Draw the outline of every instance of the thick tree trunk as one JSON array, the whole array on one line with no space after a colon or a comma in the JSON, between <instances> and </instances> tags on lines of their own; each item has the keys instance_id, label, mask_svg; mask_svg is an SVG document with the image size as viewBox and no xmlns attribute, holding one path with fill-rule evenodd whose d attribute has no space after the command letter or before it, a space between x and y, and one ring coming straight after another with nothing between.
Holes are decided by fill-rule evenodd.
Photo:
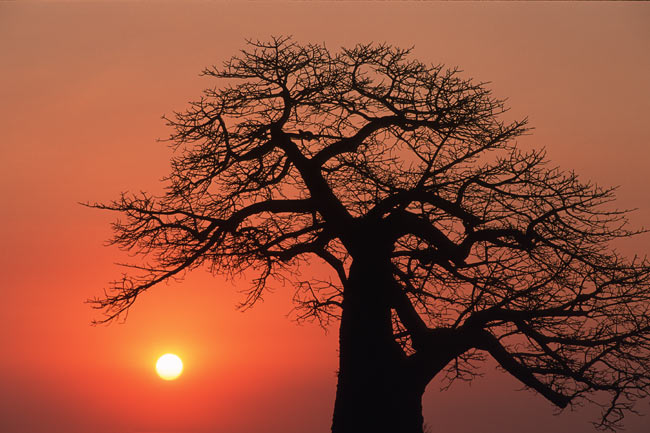
<instances>
[{"instance_id":1,"label":"thick tree trunk","mask_svg":"<svg viewBox=\"0 0 650 433\"><path fill-rule=\"evenodd\" d=\"M352 264L345 289L340 334L340 360L332 433L422 433L423 427L421 400L425 385L416 380L414 373L408 368L406 356L393 338L389 297L389 285L392 277L389 263L378 263L374 260L364 260L363 264L357 261Z\"/></svg>"},{"instance_id":2,"label":"thick tree trunk","mask_svg":"<svg viewBox=\"0 0 650 433\"><path fill-rule=\"evenodd\" d=\"M423 426L422 407L421 402L422 390L405 386L401 383L390 373L383 375L369 375L362 379L358 378L360 372L352 372L356 377L348 377L340 372L335 405L332 430L333 433L423 433Z\"/></svg>"}]
</instances>

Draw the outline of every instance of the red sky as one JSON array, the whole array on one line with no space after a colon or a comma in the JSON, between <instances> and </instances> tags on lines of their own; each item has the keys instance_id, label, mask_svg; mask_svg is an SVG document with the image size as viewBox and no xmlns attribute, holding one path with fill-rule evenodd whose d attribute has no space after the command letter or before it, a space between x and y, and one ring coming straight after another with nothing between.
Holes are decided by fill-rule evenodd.
<instances>
[{"instance_id":1,"label":"red sky","mask_svg":"<svg viewBox=\"0 0 650 433\"><path fill-rule=\"evenodd\" d=\"M129 257L101 244L109 237L112 215L82 207L76 202L109 200L124 190L160 191L171 151L154 140L168 135L160 115L181 109L205 87L217 84L197 75L204 66L221 62L243 47L244 39L292 34L299 42L325 42L330 49L372 41L415 47L414 55L424 61L460 66L468 77L487 82L497 97L508 97L512 117L528 116L536 131L521 141L525 146L546 147L552 162L604 185L619 185L619 207L638 208L630 219L635 226L650 224L650 4L625 3L229 2L0 2L0 382L0 431L4 433L80 433L193 432L328 433L335 390L336 328L326 334L317 325L298 326L285 316L291 311L289 287L267 295L264 302L244 313L235 310L244 281L232 284L198 271L182 282L159 287L140 299L125 324L91 328L90 321L100 316L82 301L100 294L103 287L123 271L113 264ZM529 392L516 392L520 385L488 364L483 378L441 394L435 381L425 396L425 420L438 433L592 432L593 408L554 417L551 405ZM152 370L157 355L172 351L184 358L186 370L178 381L162 382ZM625 253L647 253L650 235L619 245ZM647 420L629 417L628 432L642 432ZM639 409L650 416L647 401Z\"/></svg>"}]
</instances>

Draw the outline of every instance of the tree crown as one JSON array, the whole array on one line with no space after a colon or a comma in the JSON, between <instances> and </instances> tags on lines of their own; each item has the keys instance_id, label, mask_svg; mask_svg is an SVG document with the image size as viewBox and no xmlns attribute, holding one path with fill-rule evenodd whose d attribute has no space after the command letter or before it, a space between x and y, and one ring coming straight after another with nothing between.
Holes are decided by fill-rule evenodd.
<instances>
[{"instance_id":1,"label":"tree crown","mask_svg":"<svg viewBox=\"0 0 650 433\"><path fill-rule=\"evenodd\" d=\"M472 377L472 362L488 352L502 367L561 408L599 392L607 396L599 426L614 428L636 399L647 396L650 389L650 266L645 259L626 260L610 248L610 241L639 233L626 227L626 211L612 210L613 190L580 181L576 175L549 166L543 151L518 149L515 139L528 131L526 119L510 122L501 121L505 103L493 97L483 84L461 78L458 70L412 60L410 51L373 43L331 53L324 45L300 45L288 38L275 38L268 42L250 41L248 48L219 67L206 68L203 75L229 81L230 85L206 90L201 98L166 120L173 129L170 142L176 151L164 196L123 194L117 201L93 206L118 211L126 218L115 223L113 244L151 258L153 265L137 267L144 274L124 277L109 288L105 297L93 301L111 320L126 312L141 293L163 281L202 265L219 274L235 274L251 267L258 272L243 304L250 305L261 296L269 278L293 279L300 318L336 318L343 302L350 266L354 261L372 260L391 270L391 306L396 340L412 360L426 359L428 341L445 333L464 342L452 358L456 360L448 369L449 379ZM311 259L319 259L333 270L333 279L301 279L295 267Z\"/></svg>"}]
</instances>

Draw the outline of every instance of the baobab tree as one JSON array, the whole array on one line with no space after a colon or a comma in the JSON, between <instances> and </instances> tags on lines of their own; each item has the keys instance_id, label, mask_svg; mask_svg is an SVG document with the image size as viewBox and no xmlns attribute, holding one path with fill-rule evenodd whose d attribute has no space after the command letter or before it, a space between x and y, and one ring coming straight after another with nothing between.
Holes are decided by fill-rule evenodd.
<instances>
[{"instance_id":1,"label":"baobab tree","mask_svg":"<svg viewBox=\"0 0 650 433\"><path fill-rule=\"evenodd\" d=\"M107 289L105 297L92 300L109 321L123 315L141 294L159 283L201 266L223 276L255 271L244 305L252 305L275 280L292 281L300 319L340 320L340 359L332 432L337 433L423 433L421 397L428 383L439 374L450 379L472 379L477 363L488 356L528 388L561 408L587 401L603 406L600 428L617 428L625 413L650 392L650 265L646 259L621 257L611 246L611 241L639 233L626 227L626 212L613 208L614 191L579 179L575 174L550 167L542 150L520 150L515 139L529 131L526 120L504 121L505 103L493 97L484 85L460 77L459 71L412 60L409 50L374 43L334 52L319 44L300 45L289 38L274 38L267 42L250 41L246 49L220 66L204 69L204 76L222 80L183 111L166 118L173 131L168 141L176 151L163 195L124 194L112 203L91 205L120 213L123 219L114 224L113 244L146 257L151 265L139 266ZM331 270L330 278L304 278L306 267L319 261Z\"/></svg>"}]
</instances>

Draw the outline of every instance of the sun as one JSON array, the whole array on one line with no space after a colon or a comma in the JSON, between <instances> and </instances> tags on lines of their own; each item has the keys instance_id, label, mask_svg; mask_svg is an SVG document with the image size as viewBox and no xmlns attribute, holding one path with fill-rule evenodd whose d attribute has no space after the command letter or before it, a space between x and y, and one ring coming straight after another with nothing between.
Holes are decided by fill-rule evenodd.
<instances>
[{"instance_id":1,"label":"sun","mask_svg":"<svg viewBox=\"0 0 650 433\"><path fill-rule=\"evenodd\" d=\"M161 378L165 380L173 380L179 377L183 370L183 364L181 359L175 354L168 353L163 355L157 360L156 365L156 371Z\"/></svg>"}]
</instances>

